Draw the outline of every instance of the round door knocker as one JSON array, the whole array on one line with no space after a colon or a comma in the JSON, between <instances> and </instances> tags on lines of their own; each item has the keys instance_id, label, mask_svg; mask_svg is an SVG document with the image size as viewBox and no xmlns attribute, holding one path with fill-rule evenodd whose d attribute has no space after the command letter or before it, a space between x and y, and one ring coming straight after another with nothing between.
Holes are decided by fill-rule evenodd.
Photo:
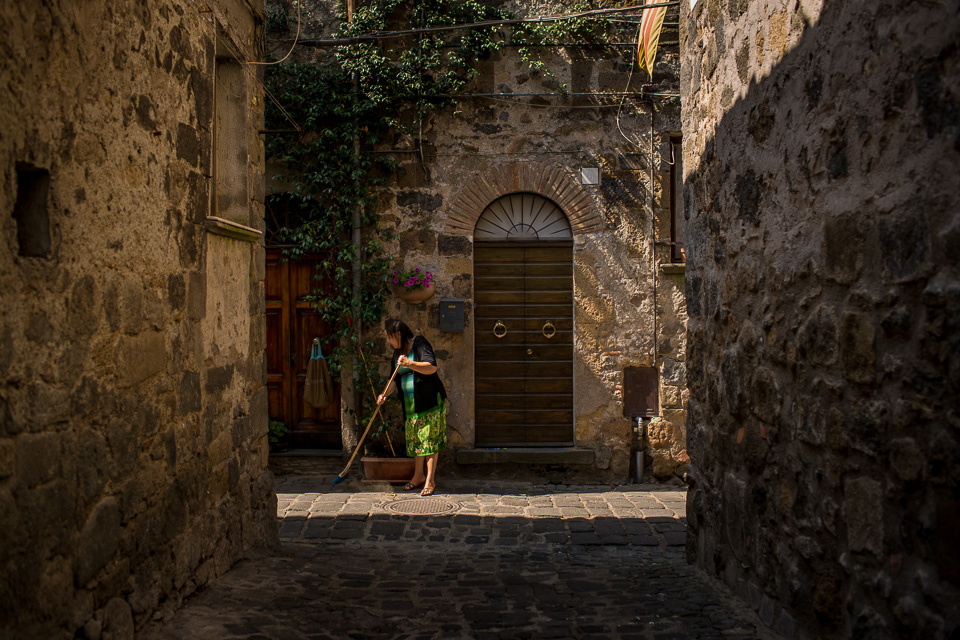
<instances>
[{"instance_id":1,"label":"round door knocker","mask_svg":"<svg viewBox=\"0 0 960 640\"><path fill-rule=\"evenodd\" d=\"M502 322L498 321L495 325L493 332L495 336L499 339L503 338L507 334L507 330L505 326ZM498 333L498 330L502 330L502 333Z\"/></svg>"},{"instance_id":2,"label":"round door knocker","mask_svg":"<svg viewBox=\"0 0 960 640\"><path fill-rule=\"evenodd\" d=\"M556 333L556 329L552 322L548 322L543 325L542 330L542 334L548 339L552 338ZM547 332L549 327L550 333L548 334Z\"/></svg>"}]
</instances>

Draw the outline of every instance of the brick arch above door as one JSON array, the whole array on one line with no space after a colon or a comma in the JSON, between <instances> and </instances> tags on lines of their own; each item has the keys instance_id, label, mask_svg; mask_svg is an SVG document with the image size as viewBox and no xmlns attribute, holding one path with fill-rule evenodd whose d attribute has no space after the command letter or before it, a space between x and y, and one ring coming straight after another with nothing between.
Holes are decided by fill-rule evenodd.
<instances>
[{"instance_id":1,"label":"brick arch above door","mask_svg":"<svg viewBox=\"0 0 960 640\"><path fill-rule=\"evenodd\" d=\"M602 221L590 194L570 176L564 168L556 165L545 165L528 162L514 162L495 166L476 176L461 189L449 209L445 229L445 233L457 235L472 235L477 221L488 205L499 197L516 192L531 192L544 196L559 205L569 219L574 235L578 235L598 231L602 228Z\"/></svg>"}]
</instances>

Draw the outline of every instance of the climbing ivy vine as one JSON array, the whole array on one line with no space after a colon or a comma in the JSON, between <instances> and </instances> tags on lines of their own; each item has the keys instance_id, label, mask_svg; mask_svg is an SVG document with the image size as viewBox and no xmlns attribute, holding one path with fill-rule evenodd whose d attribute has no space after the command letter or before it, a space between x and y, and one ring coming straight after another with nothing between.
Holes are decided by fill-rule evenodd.
<instances>
[{"instance_id":1,"label":"climbing ivy vine","mask_svg":"<svg viewBox=\"0 0 960 640\"><path fill-rule=\"evenodd\" d=\"M455 104L453 95L478 74L477 62L512 42L533 71L549 75L549 69L537 58L535 45L565 42L604 43L610 28L606 20L581 18L550 23L479 27L465 30L435 32L388 40L366 41L334 47L318 62L285 63L267 67L264 84L282 108L268 100L266 111L267 130L266 145L269 160L284 169L270 179L292 191L284 196L295 214L274 232L287 258L295 260L310 255L322 256L315 279L325 285L309 298L333 332L329 346L331 371L338 376L345 362L352 361L357 347L371 353L373 345L356 333L356 318L366 327L378 325L386 309L393 258L386 253L384 231L379 220L378 189L400 169L390 155L376 151L397 134L414 134L418 125L431 114ZM508 12L475 0L373 0L356 10L350 23L342 15L338 38L401 29L415 29L509 19ZM355 383L368 412L376 400L368 390L384 385L376 364L368 359L355 370ZM360 208L363 237L359 248L361 269L359 300L354 300L352 274L355 246L351 234L355 209ZM290 25L288 4L268 3L269 28L276 29ZM291 120L301 129L291 133ZM590 8L586 3L570 10Z\"/></svg>"}]
</instances>

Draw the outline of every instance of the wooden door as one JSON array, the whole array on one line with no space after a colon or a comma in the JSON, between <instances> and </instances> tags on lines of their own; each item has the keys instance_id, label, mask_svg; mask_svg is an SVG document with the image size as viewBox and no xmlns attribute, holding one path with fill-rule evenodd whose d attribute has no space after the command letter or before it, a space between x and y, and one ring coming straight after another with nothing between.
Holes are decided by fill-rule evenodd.
<instances>
[{"instance_id":1,"label":"wooden door","mask_svg":"<svg viewBox=\"0 0 960 640\"><path fill-rule=\"evenodd\" d=\"M300 448L338 449L342 447L340 425L340 384L334 384L334 402L326 408L316 409L302 401L307 367L314 339L319 338L325 355L329 353L329 329L318 314L304 298L313 293L316 288L323 289L324 284L316 279L317 256L297 261L283 261L280 249L268 249L266 256L266 280L267 375L269 414L271 419L282 420L290 432L291 445Z\"/></svg>"},{"instance_id":2,"label":"wooden door","mask_svg":"<svg viewBox=\"0 0 960 640\"><path fill-rule=\"evenodd\" d=\"M573 444L572 242L476 242L475 247L475 406L477 446L568 446Z\"/></svg>"}]
</instances>

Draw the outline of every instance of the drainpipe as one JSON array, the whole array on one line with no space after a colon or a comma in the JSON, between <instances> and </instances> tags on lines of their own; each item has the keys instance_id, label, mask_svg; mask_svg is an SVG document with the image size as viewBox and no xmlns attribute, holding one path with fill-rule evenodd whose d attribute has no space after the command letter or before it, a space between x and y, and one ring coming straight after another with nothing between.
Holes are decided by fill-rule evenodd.
<instances>
[{"instance_id":1,"label":"drainpipe","mask_svg":"<svg viewBox=\"0 0 960 640\"><path fill-rule=\"evenodd\" d=\"M361 286L361 206L358 202L354 207L352 219L352 238L354 245L354 251L352 269L352 313L356 326L358 341L362 338L362 322L359 312L359 305ZM354 173L352 182L355 192L359 192L359 178L355 169L359 168L360 158L359 124L354 115L353 139ZM356 109L360 87L359 73L354 71L352 104ZM353 0L347 0L348 22L352 22L353 8ZM353 358L356 367L360 367L355 353ZM354 378L358 377L355 369Z\"/></svg>"},{"instance_id":2,"label":"drainpipe","mask_svg":"<svg viewBox=\"0 0 960 640\"><path fill-rule=\"evenodd\" d=\"M361 387L359 383L360 363L357 353L362 346L362 319L360 315L361 277L361 204L356 203L353 210L352 221L352 240L354 247L352 262L352 303L351 314L355 324L357 349L351 349L353 369L352 373L353 387L351 396L353 411L354 429L359 430L359 418L363 409L360 401ZM354 121L353 141L354 161L355 169L359 166L360 144L358 130L358 123ZM357 105L357 95L359 91L359 74L354 73L354 93L353 104ZM354 170L353 185L356 194L359 190L359 179Z\"/></svg>"},{"instance_id":3,"label":"drainpipe","mask_svg":"<svg viewBox=\"0 0 960 640\"><path fill-rule=\"evenodd\" d=\"M361 207L359 203L354 206L352 218L352 240L354 247L352 262L352 306L351 313L355 326L358 348L362 348L362 321L359 311L361 288ZM354 429L348 429L348 438L344 439L344 453L348 450L347 443L351 449L356 441L354 430L359 431L359 417L362 411L359 380L360 363L357 353L360 349L351 349L352 373L353 383L350 396L350 404L353 410L352 420ZM353 139L354 169L359 166L360 145L359 134L359 124L354 115ZM356 107L360 86L359 74L354 71L354 88L352 104ZM348 22L352 22L353 0L347 0ZM353 185L355 192L359 192L359 178L354 170Z\"/></svg>"},{"instance_id":4,"label":"drainpipe","mask_svg":"<svg viewBox=\"0 0 960 640\"><path fill-rule=\"evenodd\" d=\"M643 417L637 416L634 431L637 440L637 444L635 452L635 482L642 485L644 474L644 442L645 444Z\"/></svg>"},{"instance_id":5,"label":"drainpipe","mask_svg":"<svg viewBox=\"0 0 960 640\"><path fill-rule=\"evenodd\" d=\"M352 269L352 315L357 330L358 348L362 339L362 320L359 313L359 307L361 291L361 244L362 240L361 217L361 205L358 201L354 206L352 220L352 239L354 246ZM360 143L358 130L359 124L355 120L353 135L354 169L353 184L355 192L359 194L360 184L356 169L359 168ZM353 103L356 107L359 90L359 74L355 72L354 77L354 92ZM360 367L355 353L353 358L356 367ZM355 380L357 374L355 369Z\"/></svg>"},{"instance_id":6,"label":"drainpipe","mask_svg":"<svg viewBox=\"0 0 960 640\"><path fill-rule=\"evenodd\" d=\"M655 151L654 139L655 133L654 125L655 107L653 100L647 99L650 106L651 125L650 142L650 162L651 224L651 233L650 240L653 293L653 361L654 367L658 367L657 358L657 341L658 329L657 306L657 281L658 277L655 251L656 247L656 229L655 212L656 208L655 195L654 173Z\"/></svg>"},{"instance_id":7,"label":"drainpipe","mask_svg":"<svg viewBox=\"0 0 960 640\"><path fill-rule=\"evenodd\" d=\"M650 161L651 225L650 249L651 255L651 273L653 293L652 297L653 315L653 365L657 373L658 409L659 407L659 372L657 339L658 341L658 321L657 288L658 274L656 258L656 211L654 175L654 165L656 156L654 139L655 135L655 105L653 99L647 98L650 109L651 128L650 133ZM642 473L643 453L645 446L645 426L642 418L638 418L640 461L639 470L641 483L643 478Z\"/></svg>"}]
</instances>

